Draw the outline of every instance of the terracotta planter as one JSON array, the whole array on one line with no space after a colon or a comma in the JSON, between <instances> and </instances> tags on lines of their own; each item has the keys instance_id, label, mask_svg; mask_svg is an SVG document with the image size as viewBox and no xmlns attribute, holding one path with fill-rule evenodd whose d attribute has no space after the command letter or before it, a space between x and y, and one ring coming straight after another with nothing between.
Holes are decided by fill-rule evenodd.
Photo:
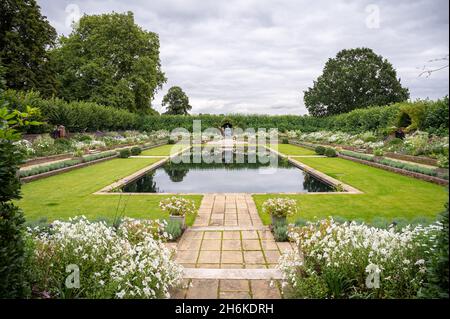
<instances>
[{"instance_id":1,"label":"terracotta planter","mask_svg":"<svg viewBox=\"0 0 450 319\"><path fill-rule=\"evenodd\" d=\"M186 226L186 216L184 215L185 216L180 216L170 215L170 220L175 222L175 221L181 224L182 229L184 229Z\"/></svg>"}]
</instances>

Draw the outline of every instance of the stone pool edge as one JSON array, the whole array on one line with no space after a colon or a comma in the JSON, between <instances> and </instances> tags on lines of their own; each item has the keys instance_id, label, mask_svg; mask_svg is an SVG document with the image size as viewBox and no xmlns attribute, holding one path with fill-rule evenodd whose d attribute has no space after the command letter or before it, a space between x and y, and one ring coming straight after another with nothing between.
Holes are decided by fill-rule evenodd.
<instances>
[{"instance_id":1,"label":"stone pool edge","mask_svg":"<svg viewBox=\"0 0 450 319\"><path fill-rule=\"evenodd\" d=\"M133 193L113 192L113 190L117 189L137 179L149 171L160 167L172 158L177 156L191 147L188 147L180 151L169 156L162 158L161 160L146 167L109 185L94 193L94 195L120 195L139 196L150 195L154 196L165 195L200 195L211 194L209 193ZM341 192L314 192L310 193L294 192L277 192L276 194L285 195L332 195L355 194L363 194L363 192L351 186L329 176L309 166L297 161L289 156L281 153L265 145L262 145L267 149L277 155L288 160L292 164L298 168L310 174L324 182L333 186L341 185L345 191ZM249 192L246 194L255 195L275 194L274 193L270 192L254 193L256 192Z\"/></svg>"},{"instance_id":2,"label":"stone pool edge","mask_svg":"<svg viewBox=\"0 0 450 319\"><path fill-rule=\"evenodd\" d=\"M113 192L114 190L119 188L137 179L146 173L161 166L171 159L191 148L192 147L187 147L169 156L163 156L161 160L139 170L103 188L98 191L93 193L93 195L130 195L137 194L144 195L148 193L131 193ZM155 193L156 196L162 193Z\"/></svg>"},{"instance_id":3,"label":"stone pool edge","mask_svg":"<svg viewBox=\"0 0 450 319\"><path fill-rule=\"evenodd\" d=\"M288 160L291 164L321 180L322 181L335 187L339 185L343 187L344 192L324 192L302 193L282 193L285 194L306 194L311 195L318 194L316 195L331 194L363 194L363 192L330 176L315 169L309 166L294 159L287 155L281 153L267 146L264 146L265 148L279 156Z\"/></svg>"}]
</instances>

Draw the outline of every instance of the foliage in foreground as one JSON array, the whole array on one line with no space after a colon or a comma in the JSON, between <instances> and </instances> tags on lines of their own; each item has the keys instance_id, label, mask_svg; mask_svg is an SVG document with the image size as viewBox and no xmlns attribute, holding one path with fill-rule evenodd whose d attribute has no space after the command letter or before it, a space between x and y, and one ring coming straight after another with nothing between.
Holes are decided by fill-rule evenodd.
<instances>
[{"instance_id":1,"label":"foliage in foreground","mask_svg":"<svg viewBox=\"0 0 450 319\"><path fill-rule=\"evenodd\" d=\"M279 267L283 273L285 281L292 287L292 297L307 298L416 298L420 289L424 287L427 281L429 263L436 258L437 254L438 241L436 240L443 228L440 222L427 226L406 227L400 230L391 227L387 229L381 229L353 222L338 223L331 219L327 219L296 228L290 232L290 236L301 249L301 253L293 252L283 255L280 261Z\"/></svg>"},{"instance_id":2,"label":"foliage in foreground","mask_svg":"<svg viewBox=\"0 0 450 319\"><path fill-rule=\"evenodd\" d=\"M165 224L155 221L142 221L125 218L117 227L108 226L103 222L90 222L83 217L78 217L66 222L57 221L52 224L50 231L42 231L38 228L30 230L30 237L35 252L30 265L35 276L33 282L34 297L43 298L120 298L169 298L169 288L180 284L182 272L182 267L175 263L171 252L164 246L163 241L170 238L164 230ZM67 267L74 270L75 266L79 269L79 287L75 278L70 282L72 286L67 287L66 280L70 273L66 272Z\"/></svg>"},{"instance_id":3,"label":"foliage in foreground","mask_svg":"<svg viewBox=\"0 0 450 319\"><path fill-rule=\"evenodd\" d=\"M437 237L438 246L437 246L435 258L431 259L427 264L429 270L427 273L427 282L424 287L419 293L419 296L423 298L449 298L449 207L447 202L446 206L446 210L441 216L441 221L444 227Z\"/></svg>"},{"instance_id":4,"label":"foliage in foreground","mask_svg":"<svg viewBox=\"0 0 450 319\"><path fill-rule=\"evenodd\" d=\"M28 122L28 117L36 111L32 108L28 108L29 113L25 113L17 111L10 111L5 107L0 107L0 294L0 298L19 298L28 295L27 276L27 268L26 264L27 256L23 237L24 225L25 220L23 216L23 212L11 202L20 198L20 182L17 172L23 159L22 153L16 147L13 142L21 136L15 130ZM0 99L0 106L4 104Z\"/></svg>"}]
</instances>

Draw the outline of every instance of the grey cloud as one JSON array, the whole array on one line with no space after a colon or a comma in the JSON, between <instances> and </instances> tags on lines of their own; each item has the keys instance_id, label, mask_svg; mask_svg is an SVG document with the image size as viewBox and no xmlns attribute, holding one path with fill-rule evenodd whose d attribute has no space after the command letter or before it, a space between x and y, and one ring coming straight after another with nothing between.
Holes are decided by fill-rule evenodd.
<instances>
[{"instance_id":1,"label":"grey cloud","mask_svg":"<svg viewBox=\"0 0 450 319\"><path fill-rule=\"evenodd\" d=\"M341 49L365 46L370 47L393 63L403 84L410 89L412 99L421 98L438 98L448 94L448 70L433 74L430 78L418 77L421 67L428 61L448 54L448 33L449 21L447 0L340 0L297 1L281 0L217 0L213 1L193 0L127 0L86 0L70 1L38 0L44 12L59 33L68 34L71 30L65 24L66 16L65 9L68 4L77 4L82 13L95 14L114 11L119 12L134 11L137 24L160 35L162 67L169 80L153 102L155 108L161 111L161 99L172 85L179 85L189 94L194 113L231 113L236 112L282 114L305 114L306 110L303 104L303 93L321 73L324 63ZM366 25L366 7L371 4L377 5L380 10L380 29L369 29Z\"/></svg>"}]
</instances>

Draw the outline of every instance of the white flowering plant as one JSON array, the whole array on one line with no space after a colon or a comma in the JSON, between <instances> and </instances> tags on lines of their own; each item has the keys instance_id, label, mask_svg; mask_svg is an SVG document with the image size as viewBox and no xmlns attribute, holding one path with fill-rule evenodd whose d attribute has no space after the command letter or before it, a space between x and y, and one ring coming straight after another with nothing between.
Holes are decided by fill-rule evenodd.
<instances>
[{"instance_id":1,"label":"white flowering plant","mask_svg":"<svg viewBox=\"0 0 450 319\"><path fill-rule=\"evenodd\" d=\"M301 227L292 228L289 236L298 245L299 251L285 253L280 259L278 268L282 271L285 285L289 285L294 296L304 298L414 298L424 283L426 276L428 260L432 258L437 244L436 237L443 227L439 222L425 227L420 225L415 227L408 226L400 230L391 227L387 229L381 229L353 222L339 223L330 218Z\"/></svg>"},{"instance_id":2,"label":"white flowering plant","mask_svg":"<svg viewBox=\"0 0 450 319\"><path fill-rule=\"evenodd\" d=\"M196 209L195 202L191 200L179 197L173 196L162 200L159 205L162 210L172 216L184 216L196 213Z\"/></svg>"},{"instance_id":3,"label":"white flowering plant","mask_svg":"<svg viewBox=\"0 0 450 319\"><path fill-rule=\"evenodd\" d=\"M297 201L293 199L283 198L272 198L265 201L262 206L264 212L272 216L277 217L285 218L294 215L297 211Z\"/></svg>"},{"instance_id":4,"label":"white flowering plant","mask_svg":"<svg viewBox=\"0 0 450 319\"><path fill-rule=\"evenodd\" d=\"M443 136L431 135L425 132L417 131L407 134L404 140L395 139L393 144L391 140L385 140L385 136L379 135L369 131L358 134L353 134L337 131L318 131L309 133L301 133L297 134L297 139L302 142L319 143L326 143L340 145L350 146L363 149L381 149L387 151L410 155L425 155L435 158L440 154L447 155L449 147L449 136Z\"/></svg>"},{"instance_id":5,"label":"white flowering plant","mask_svg":"<svg viewBox=\"0 0 450 319\"><path fill-rule=\"evenodd\" d=\"M169 298L169 288L181 284L182 272L182 267L173 261L173 252L166 248L162 240L153 235L153 231L135 231L135 229L147 229L147 226L135 227L140 221L127 220L118 229L109 226L103 222L89 222L85 217L76 217L67 222L57 221L51 225L50 231L28 230L34 245L34 255L31 262L34 276L33 292L41 297L52 298L100 298L104 299L121 298ZM66 279L68 275L66 271L68 266L76 266L79 270L79 287L68 287Z\"/></svg>"}]
</instances>

